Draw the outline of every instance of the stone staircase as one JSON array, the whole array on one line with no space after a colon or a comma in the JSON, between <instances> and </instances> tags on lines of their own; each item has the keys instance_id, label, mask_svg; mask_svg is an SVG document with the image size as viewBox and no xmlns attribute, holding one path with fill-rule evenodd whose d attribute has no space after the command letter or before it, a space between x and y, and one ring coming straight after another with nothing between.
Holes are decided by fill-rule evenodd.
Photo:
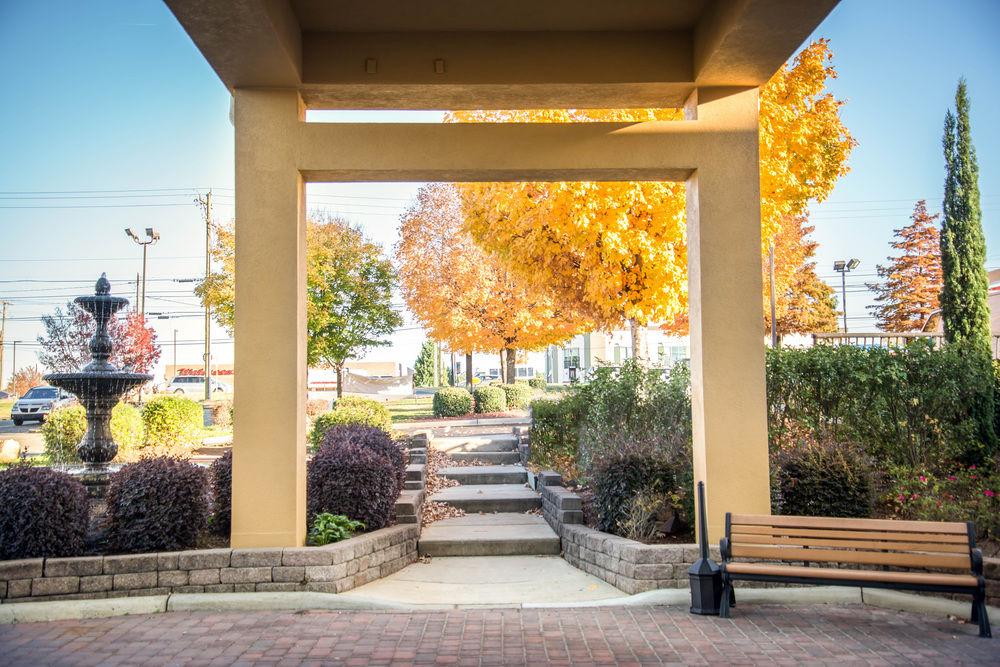
<instances>
[{"instance_id":1,"label":"stone staircase","mask_svg":"<svg viewBox=\"0 0 1000 667\"><path fill-rule=\"evenodd\" d=\"M439 471L444 477L458 481L460 485L443 489L427 498L427 502L444 502L467 511L465 516L439 520L424 528L418 543L419 554L431 556L474 556L559 555L560 539L541 516L527 512L541 509L542 501L540 495L528 486L528 472L520 463L517 437L508 431L501 433L471 433L430 438L428 446L447 453L452 460L485 462L489 465L474 465L445 468Z\"/></svg>"}]
</instances>

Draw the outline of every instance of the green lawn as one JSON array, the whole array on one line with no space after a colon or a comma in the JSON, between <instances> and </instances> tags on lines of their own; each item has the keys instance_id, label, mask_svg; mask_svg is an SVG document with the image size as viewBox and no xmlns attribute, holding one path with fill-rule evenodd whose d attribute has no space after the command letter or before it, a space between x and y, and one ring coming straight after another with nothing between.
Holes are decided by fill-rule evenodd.
<instances>
[{"instance_id":1,"label":"green lawn","mask_svg":"<svg viewBox=\"0 0 1000 667\"><path fill-rule=\"evenodd\" d=\"M12 399L5 399L0 401L0 420L6 420L10 418L11 408L15 400Z\"/></svg>"},{"instance_id":2,"label":"green lawn","mask_svg":"<svg viewBox=\"0 0 1000 667\"><path fill-rule=\"evenodd\" d=\"M394 400L386 402L394 423L433 418L432 405L433 396L422 396Z\"/></svg>"}]
</instances>

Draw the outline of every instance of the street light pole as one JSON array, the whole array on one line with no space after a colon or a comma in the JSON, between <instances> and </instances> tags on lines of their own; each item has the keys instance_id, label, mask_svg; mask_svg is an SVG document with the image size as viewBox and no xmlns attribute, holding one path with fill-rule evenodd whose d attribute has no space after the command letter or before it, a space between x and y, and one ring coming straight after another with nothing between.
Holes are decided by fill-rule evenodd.
<instances>
[{"instance_id":1,"label":"street light pole","mask_svg":"<svg viewBox=\"0 0 1000 667\"><path fill-rule=\"evenodd\" d=\"M834 270L840 273L842 278L842 299L843 321L843 328L845 335L848 331L846 301L846 274L859 266L860 262L857 258L853 258L849 260L838 260L834 262Z\"/></svg>"},{"instance_id":2,"label":"street light pole","mask_svg":"<svg viewBox=\"0 0 1000 667\"><path fill-rule=\"evenodd\" d=\"M204 318L204 351L203 355L205 378L205 386L204 397L206 401L211 399L211 308L206 298ZM195 201L203 209L206 227L205 246L205 280L207 281L211 273L211 237L212 215L212 192L210 189L203 198L199 196Z\"/></svg>"},{"instance_id":3,"label":"street light pole","mask_svg":"<svg viewBox=\"0 0 1000 667\"><path fill-rule=\"evenodd\" d=\"M152 227L145 228L146 236L145 240L141 239L130 227L125 229L126 235L137 244L142 246L143 255L142 262L141 295L139 305L139 311L142 315L143 321L145 321L146 274L147 262L147 248L158 241L160 237L159 233Z\"/></svg>"},{"instance_id":4,"label":"street light pole","mask_svg":"<svg viewBox=\"0 0 1000 667\"><path fill-rule=\"evenodd\" d=\"M2 308L2 315L0 315L0 390L2 390L5 385L3 381L4 365L5 333L5 329L8 305L13 305L9 302L4 300L0 302L0 308Z\"/></svg>"}]
</instances>

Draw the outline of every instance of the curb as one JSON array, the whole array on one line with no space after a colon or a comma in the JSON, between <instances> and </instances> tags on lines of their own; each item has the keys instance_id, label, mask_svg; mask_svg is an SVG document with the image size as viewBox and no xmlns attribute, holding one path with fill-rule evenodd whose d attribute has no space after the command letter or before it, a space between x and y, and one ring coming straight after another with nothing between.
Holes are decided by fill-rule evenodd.
<instances>
[{"instance_id":1,"label":"curb","mask_svg":"<svg viewBox=\"0 0 1000 667\"><path fill-rule=\"evenodd\" d=\"M64 601L31 602L0 605L0 624L60 621L174 612L335 611L425 611L455 609L546 609L608 607L685 606L691 602L688 589L660 589L628 596L581 602L427 605L394 603L362 597L315 592L275 592L192 594ZM816 604L861 604L865 606L933 615L968 618L970 603L894 591L840 587L810 587L790 589L745 589L737 591L737 602L793 605ZM995 618L1000 618L1000 608L989 606L988 613Z\"/></svg>"}]
</instances>

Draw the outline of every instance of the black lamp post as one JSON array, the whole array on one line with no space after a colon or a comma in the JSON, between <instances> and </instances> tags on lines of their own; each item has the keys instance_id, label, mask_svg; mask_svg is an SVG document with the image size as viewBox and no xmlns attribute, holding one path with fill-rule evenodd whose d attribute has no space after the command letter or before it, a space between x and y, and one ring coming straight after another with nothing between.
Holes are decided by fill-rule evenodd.
<instances>
[{"instance_id":1,"label":"black lamp post","mask_svg":"<svg viewBox=\"0 0 1000 667\"><path fill-rule=\"evenodd\" d=\"M710 559L707 535L707 515L705 507L705 501L704 482L699 481L697 487L700 556L689 569L689 574L691 597L692 604L690 610L691 614L708 615L719 615L722 590L722 579L720 566Z\"/></svg>"}]
</instances>

